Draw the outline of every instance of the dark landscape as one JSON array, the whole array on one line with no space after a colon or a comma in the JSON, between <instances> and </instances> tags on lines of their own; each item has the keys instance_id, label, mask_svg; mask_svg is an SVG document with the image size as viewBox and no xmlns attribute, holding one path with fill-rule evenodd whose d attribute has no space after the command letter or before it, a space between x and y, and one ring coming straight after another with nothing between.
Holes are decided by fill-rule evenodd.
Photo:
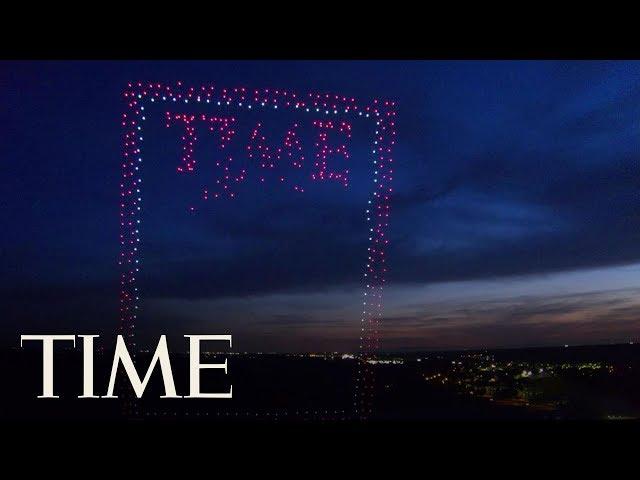
<instances>
[{"instance_id":1,"label":"dark landscape","mask_svg":"<svg viewBox=\"0 0 640 480\"><path fill-rule=\"evenodd\" d=\"M369 359L366 366L374 371L375 383L371 420L469 421L530 420L631 420L640 417L640 346L632 344L624 345L440 352L385 353ZM233 399L160 399L163 389L161 374L156 368L142 399L127 403L133 396L124 372L120 370L116 384L121 399L77 399L82 389L82 352L59 348L54 355L54 390L59 399L36 399L42 388L42 357L39 348L2 350L3 378L15 395L3 396L0 412L2 420L60 421L91 420L135 421L140 419L166 421L175 419L196 421L331 422L353 421L358 417L354 404L358 362L351 354L331 353L307 353L301 354L251 353L203 354L203 363L228 360L229 372L226 377L221 371L204 371L201 382L204 391L225 391L233 384ZM112 358L110 352L96 352L95 379L96 394L105 395ZM172 366L178 394L186 396L188 389L188 355L172 354ZM142 377L151 357L150 352L138 352L135 362Z\"/></svg>"}]
</instances>

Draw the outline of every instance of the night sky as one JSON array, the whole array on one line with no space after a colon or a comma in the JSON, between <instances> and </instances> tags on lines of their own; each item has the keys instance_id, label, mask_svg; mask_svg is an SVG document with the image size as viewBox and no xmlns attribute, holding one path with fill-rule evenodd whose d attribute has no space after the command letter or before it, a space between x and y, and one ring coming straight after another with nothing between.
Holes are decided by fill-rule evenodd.
<instances>
[{"instance_id":1,"label":"night sky","mask_svg":"<svg viewBox=\"0 0 640 480\"><path fill-rule=\"evenodd\" d=\"M123 90L129 81L279 88L300 92L340 93L367 103L374 98L396 100L398 107L396 152L382 349L434 349L606 343L636 340L640 325L640 215L640 62L251 62L0 62L0 154L3 176L0 209L0 286L4 306L0 332L2 345L18 346L20 333L113 333L118 317L118 205L121 146L120 117L124 110ZM178 124L166 129L162 108L151 113L145 133L145 210L143 215L140 344L160 334L232 333L237 349L263 351L353 350L357 348L366 236L364 209L372 179L368 156L371 134L368 124L355 122L349 162L352 181L347 190L338 184L308 185L301 196L273 182L246 181L235 200L199 201L215 146L205 139L196 153L200 169L189 178L175 174L181 155ZM273 112L263 117L270 138L279 139L293 118ZM253 118L239 118L235 155L240 155ZM307 158L312 158L312 128L301 128ZM172 111L184 113L192 107L172 106Z\"/></svg>"}]
</instances>

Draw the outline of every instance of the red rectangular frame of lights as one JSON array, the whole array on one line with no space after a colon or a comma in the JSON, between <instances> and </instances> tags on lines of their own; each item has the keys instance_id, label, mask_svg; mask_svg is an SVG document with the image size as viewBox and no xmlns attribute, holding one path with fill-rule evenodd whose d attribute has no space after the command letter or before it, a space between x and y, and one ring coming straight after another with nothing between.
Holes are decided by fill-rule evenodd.
<instances>
[{"instance_id":1,"label":"red rectangular frame of lights","mask_svg":"<svg viewBox=\"0 0 640 480\"><path fill-rule=\"evenodd\" d=\"M122 172L120 187L120 250L118 262L120 269L119 331L135 351L135 333L139 296L136 281L140 266L142 215L143 126L146 119L145 107L150 103L165 103L184 107L189 104L209 104L214 108L223 106L241 109L291 109L321 121L337 118L343 119L352 117L370 119L375 125L375 138L371 153L373 187L365 211L369 232L368 257L363 278L364 293L358 361L359 365L355 386L353 417L364 418L371 415L374 389L374 376L369 361L379 348L382 295L386 271L385 252L389 241L387 236L392 191L393 153L395 143L396 104L392 101L373 100L371 104L362 106L353 98L340 95L311 93L301 96L293 92L279 89L218 88L213 85L186 86L181 82L171 85L137 82L128 84L124 92L125 108L121 121L123 133Z\"/></svg>"}]
</instances>

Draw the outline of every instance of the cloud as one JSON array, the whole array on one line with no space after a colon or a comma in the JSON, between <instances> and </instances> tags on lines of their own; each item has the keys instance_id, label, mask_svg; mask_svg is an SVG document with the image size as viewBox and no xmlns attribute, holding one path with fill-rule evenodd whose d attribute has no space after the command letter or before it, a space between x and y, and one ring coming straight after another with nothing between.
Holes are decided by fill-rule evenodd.
<instances>
[{"instance_id":1,"label":"cloud","mask_svg":"<svg viewBox=\"0 0 640 480\"><path fill-rule=\"evenodd\" d=\"M603 267L597 289L607 289L612 267L640 262L640 177L637 164L640 99L639 64L628 62L412 62L395 64L359 63L280 64L278 69L246 63L237 71L261 83L267 74L275 83L290 82L293 89L307 88L310 77L329 90L350 91L359 97L390 91L400 106L391 218L388 285L412 292L426 286L446 295L441 286L449 282L496 279ZM2 238L0 290L8 300L8 325L29 325L29 318L42 319L32 325L65 324L65 318L117 321L118 164L120 103L103 101L121 96L120 87L133 71L163 75L176 69L176 64L133 66L113 64L117 83L91 65L60 65L15 65L7 79L2 120L10 130L1 146L9 168L0 215L12 233ZM182 301L183 307L197 302L330 292L342 286L358 286L366 259L366 230L363 199L371 179L352 189L354 200L334 189L320 195L320 202L308 195L286 201L270 193L271 204L253 191L232 203L219 203L198 220L180 223L183 214L172 169L166 205L153 219L154 188L145 180L140 284L143 300ZM543 326L548 335L564 335L568 327L558 319L604 310L606 298L584 310L590 299L553 299L545 292L545 300L514 300L514 294L502 303L465 303L464 297L441 313L424 304L422 311L390 310L389 316L424 331L425 325L467 324L468 339L547 338L536 334ZM308 323L307 328L336 320L292 313L272 312L272 327ZM618 304L605 309L612 329L624 329L636 305ZM152 155L149 135L145 136L145 169L155 161L180 158L175 135L166 141L175 148ZM217 68L217 75L231 83L242 81L235 68ZM499 328L491 338L491 324L476 324L476 313L495 316ZM179 65L202 79L210 75L210 66ZM368 157L357 154L354 174L368 170ZM596 338L602 322L584 323L582 333L589 327ZM537 327L537 319L550 315L559 321ZM413 305L419 297L404 295L405 306ZM181 318L192 314L176 308L169 311ZM67 88L81 77L82 89ZM77 142L67 142L71 130Z\"/></svg>"},{"instance_id":2,"label":"cloud","mask_svg":"<svg viewBox=\"0 0 640 480\"><path fill-rule=\"evenodd\" d=\"M386 348L437 348L514 347L541 345L559 345L567 343L601 343L626 341L635 337L640 326L640 301L636 300L640 289L621 289L617 290L553 295L505 297L483 300L444 302L414 306L412 314L388 315L384 317L382 333Z\"/></svg>"}]
</instances>

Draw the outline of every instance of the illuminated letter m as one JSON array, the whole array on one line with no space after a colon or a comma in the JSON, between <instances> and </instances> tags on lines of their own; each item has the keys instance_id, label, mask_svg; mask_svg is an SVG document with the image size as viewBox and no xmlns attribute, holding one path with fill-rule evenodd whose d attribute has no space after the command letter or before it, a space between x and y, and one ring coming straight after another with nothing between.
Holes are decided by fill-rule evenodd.
<instances>
[{"instance_id":1,"label":"illuminated letter m","mask_svg":"<svg viewBox=\"0 0 640 480\"><path fill-rule=\"evenodd\" d=\"M171 367L166 338L165 334L161 336L157 347L143 381L141 381L123 339L122 335L118 335L115 353L109 382L107 395L102 398L118 398L114 395L115 379L120 361L121 362L129 379L137 397L141 398L157 362L159 361L164 384L165 394L160 398L181 398L176 392Z\"/></svg>"}]
</instances>

